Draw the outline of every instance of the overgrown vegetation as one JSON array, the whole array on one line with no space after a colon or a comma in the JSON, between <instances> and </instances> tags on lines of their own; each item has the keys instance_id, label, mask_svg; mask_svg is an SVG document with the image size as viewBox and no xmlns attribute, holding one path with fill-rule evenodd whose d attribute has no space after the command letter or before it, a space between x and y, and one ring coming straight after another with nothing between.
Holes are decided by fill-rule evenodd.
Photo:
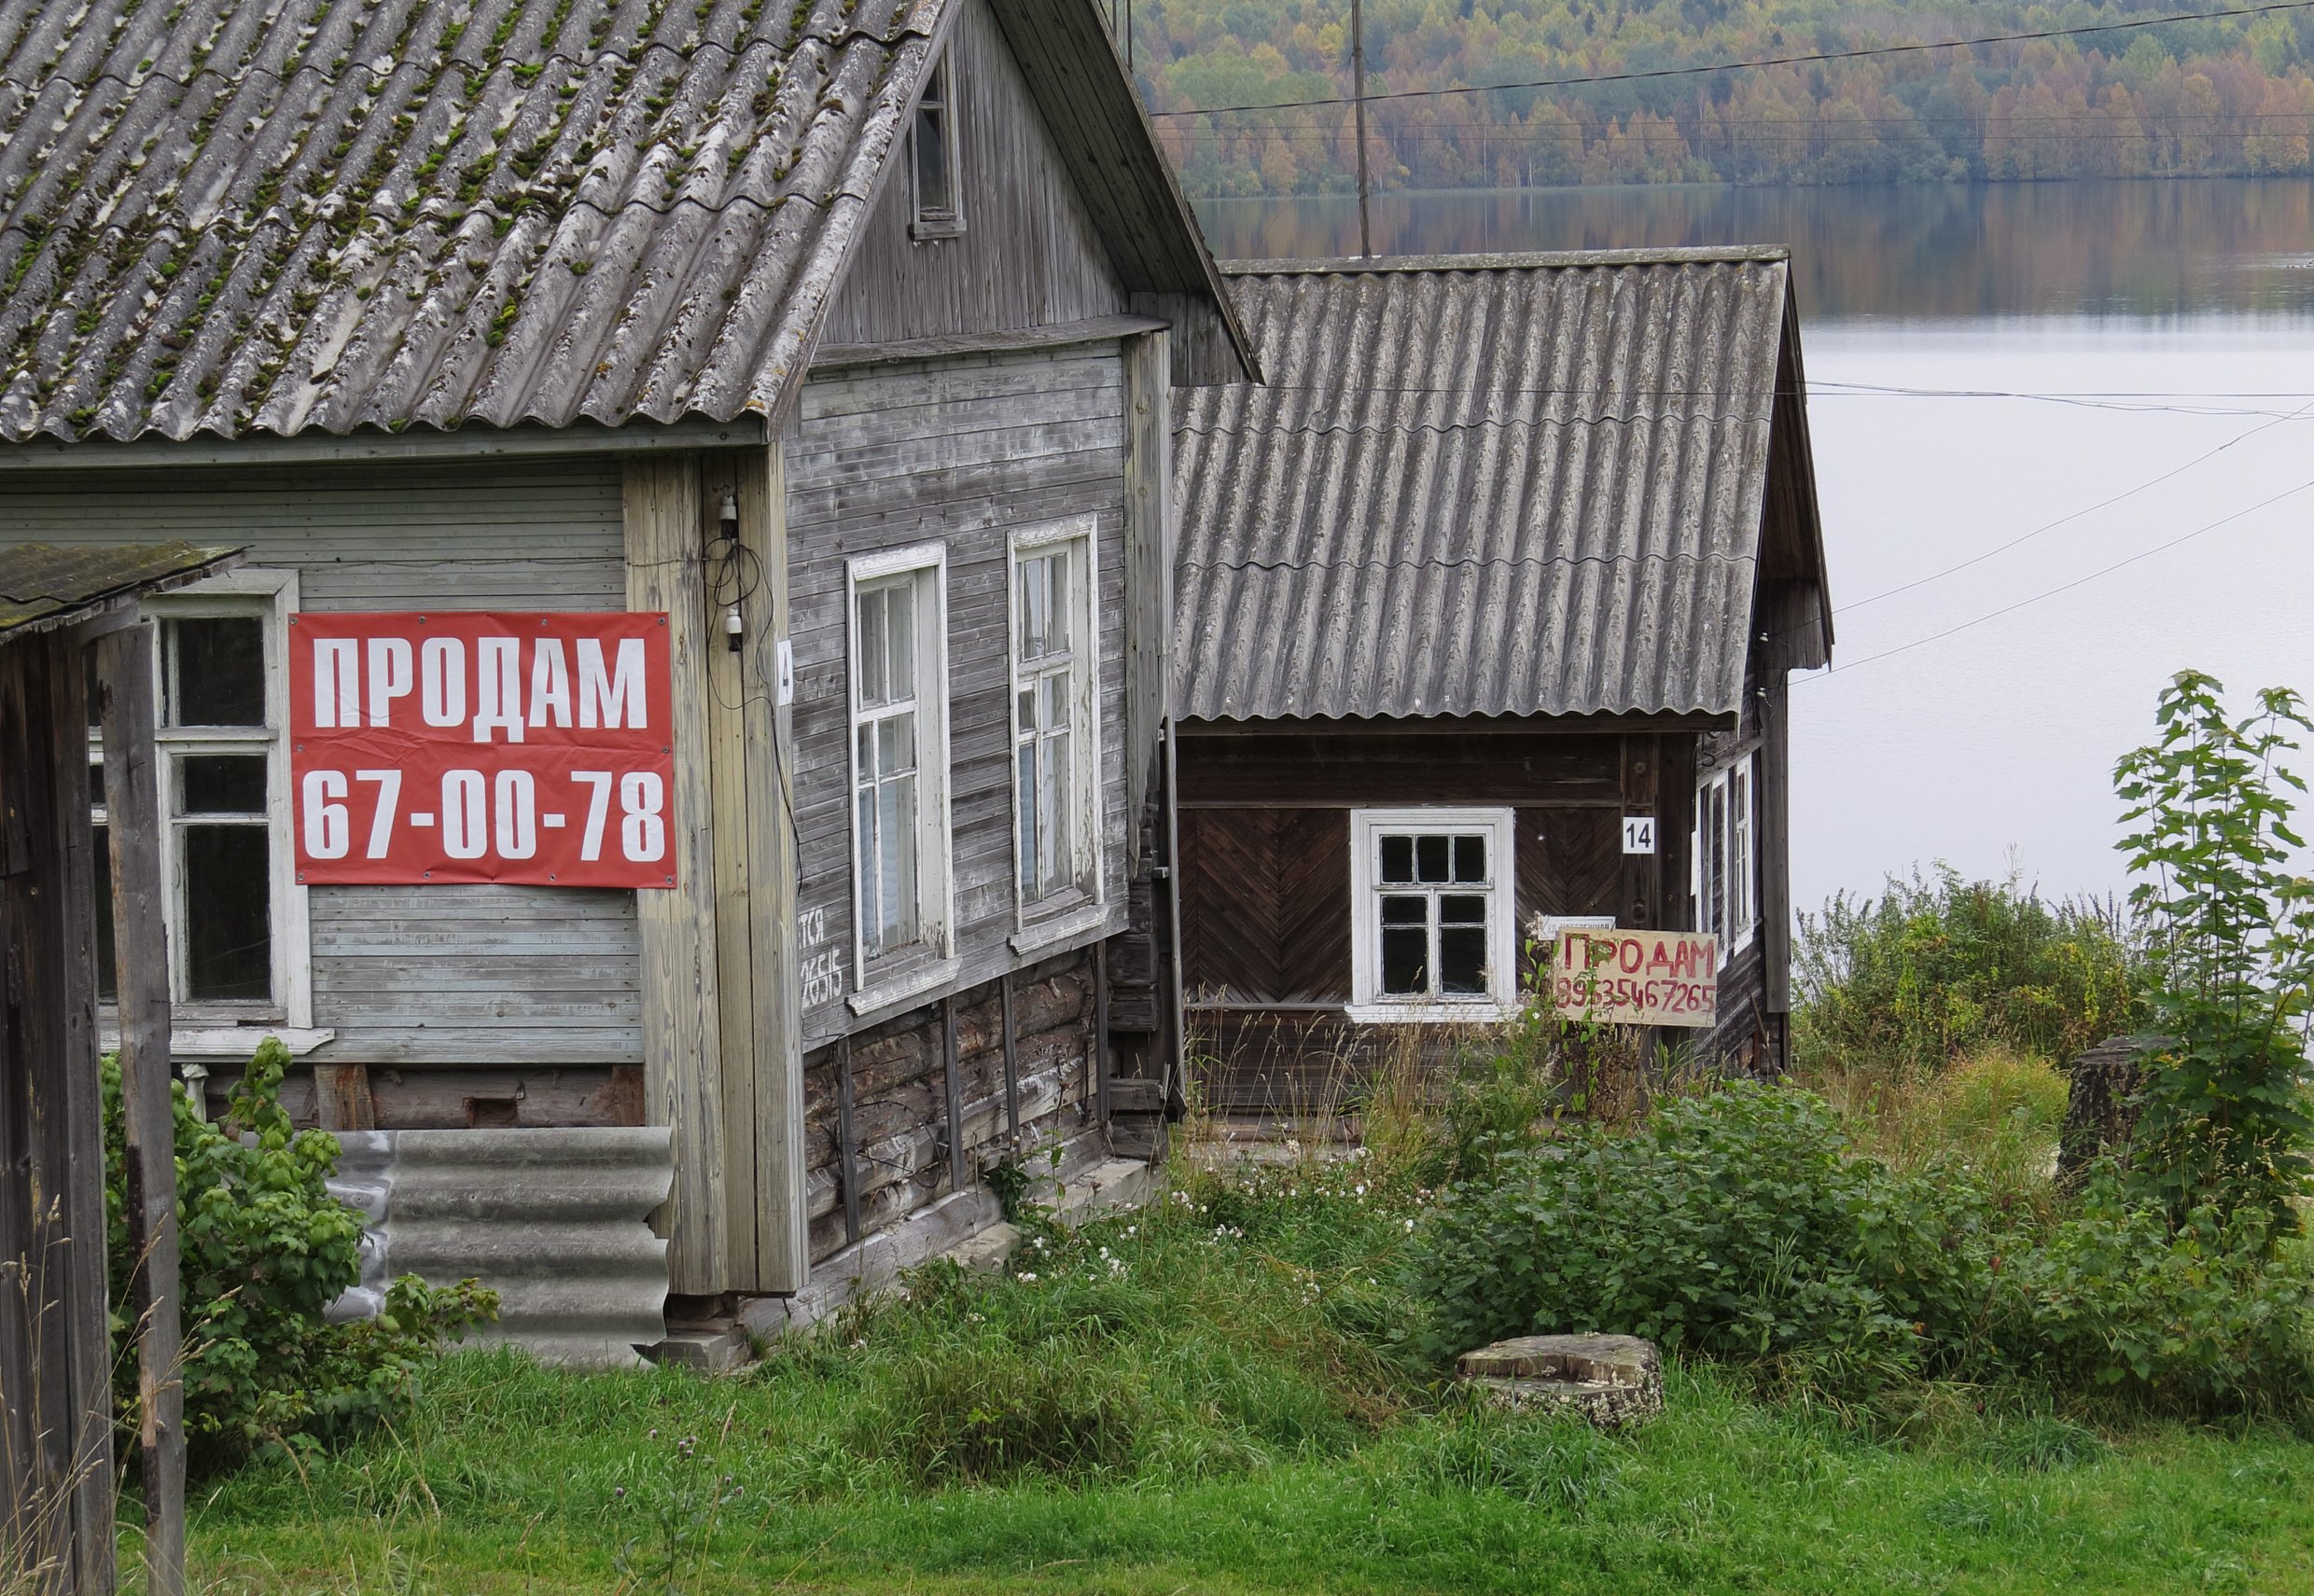
<instances>
[{"instance_id":1,"label":"overgrown vegetation","mask_svg":"<svg viewBox=\"0 0 2314 1596\"><path fill-rule=\"evenodd\" d=\"M1931 1069L1995 1044L2059 1061L2142 1022L2146 974L2141 951L2116 909L2086 903L2049 904L2014 875L2004 881L1969 881L1941 864L1929 875L1889 880L1878 897L1833 896L1820 915L1802 914L1794 952L1794 985L1800 1001L1793 1040L1796 1062L1804 1071L1874 1065Z\"/></svg>"},{"instance_id":2,"label":"overgrown vegetation","mask_svg":"<svg viewBox=\"0 0 2314 1596\"><path fill-rule=\"evenodd\" d=\"M351 1436L407 1405L414 1377L439 1356L442 1343L495 1316L496 1296L469 1283L437 1292L412 1275L393 1282L379 1317L339 1326L325 1323L325 1309L360 1278L361 1216L327 1191L338 1159L338 1143L325 1132L296 1131L278 1098L289 1056L278 1039L265 1040L232 1091L225 1118L213 1124L195 1116L181 1084L173 1094L184 1334L183 1388L188 1452L196 1468L215 1468L259 1449L304 1446ZM126 1217L125 1138L118 1062L106 1059L104 1078L110 1275L118 1294L134 1271ZM115 1307L116 1399L130 1430L136 1424L135 1326Z\"/></svg>"}]
</instances>

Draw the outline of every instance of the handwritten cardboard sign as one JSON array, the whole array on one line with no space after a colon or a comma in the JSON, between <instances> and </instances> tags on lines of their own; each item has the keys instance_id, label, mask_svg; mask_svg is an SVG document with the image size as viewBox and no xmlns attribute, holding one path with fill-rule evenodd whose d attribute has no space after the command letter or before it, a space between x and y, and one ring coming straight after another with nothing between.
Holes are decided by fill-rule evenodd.
<instances>
[{"instance_id":1,"label":"handwritten cardboard sign","mask_svg":"<svg viewBox=\"0 0 2314 1596\"><path fill-rule=\"evenodd\" d=\"M665 888L675 884L671 662L666 618L660 614L425 612L295 615L289 633L293 815L299 880L305 882L440 884L490 881L566 886Z\"/></svg>"},{"instance_id":2,"label":"handwritten cardboard sign","mask_svg":"<svg viewBox=\"0 0 2314 1596\"><path fill-rule=\"evenodd\" d=\"M1560 1015L1568 1020L1632 1025L1710 1028L1717 1020L1718 964L1716 937L1686 933L1569 927L1562 930L1555 946L1552 978L1554 1002Z\"/></svg>"}]
</instances>

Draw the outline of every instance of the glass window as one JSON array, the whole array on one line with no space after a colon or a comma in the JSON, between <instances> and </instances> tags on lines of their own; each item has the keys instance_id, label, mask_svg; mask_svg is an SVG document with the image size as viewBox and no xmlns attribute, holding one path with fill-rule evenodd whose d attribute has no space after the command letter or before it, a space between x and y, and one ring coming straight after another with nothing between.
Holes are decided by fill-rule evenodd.
<instances>
[{"instance_id":1,"label":"glass window","mask_svg":"<svg viewBox=\"0 0 2314 1596\"><path fill-rule=\"evenodd\" d=\"M916 637L919 574L911 573L856 590L855 691L857 872L862 950L870 957L915 942L921 937L919 849L922 808Z\"/></svg>"},{"instance_id":2,"label":"glass window","mask_svg":"<svg viewBox=\"0 0 2314 1596\"><path fill-rule=\"evenodd\" d=\"M1706 777L1698 784L1694 845L1696 930L1719 937L1722 962L1749 943L1756 929L1758 915L1755 847L1756 775L1753 759L1749 755Z\"/></svg>"},{"instance_id":3,"label":"glass window","mask_svg":"<svg viewBox=\"0 0 2314 1596\"><path fill-rule=\"evenodd\" d=\"M1357 1004L1448 1005L1510 1001L1510 970L1500 968L1502 934L1510 925L1509 819L1498 812L1365 812L1358 817L1356 870L1370 923L1352 943L1357 955L1354 986Z\"/></svg>"},{"instance_id":4,"label":"glass window","mask_svg":"<svg viewBox=\"0 0 2314 1596\"><path fill-rule=\"evenodd\" d=\"M945 54L932 65L917 108L912 137L915 223L919 231L952 233L962 229L957 189L955 133L951 66Z\"/></svg>"},{"instance_id":5,"label":"glass window","mask_svg":"<svg viewBox=\"0 0 2314 1596\"><path fill-rule=\"evenodd\" d=\"M1092 649L1076 646L1087 607L1088 544L1082 537L1035 546L1017 554L1014 564L1014 697L1016 867L1022 903L1042 901L1065 888L1084 885L1080 850L1094 823L1088 768L1095 749L1080 732L1079 705L1090 693Z\"/></svg>"},{"instance_id":6,"label":"glass window","mask_svg":"<svg viewBox=\"0 0 2314 1596\"><path fill-rule=\"evenodd\" d=\"M277 841L272 812L281 729L272 687L279 607L272 596L217 597L188 594L148 602L158 647L156 749L163 828L161 844L173 1000L181 1006L227 1006L237 1015L256 1006L266 1019L280 1016L284 998L275 919L289 867ZM108 1001L116 997L110 895L109 826L98 740L91 765L100 992Z\"/></svg>"}]
</instances>

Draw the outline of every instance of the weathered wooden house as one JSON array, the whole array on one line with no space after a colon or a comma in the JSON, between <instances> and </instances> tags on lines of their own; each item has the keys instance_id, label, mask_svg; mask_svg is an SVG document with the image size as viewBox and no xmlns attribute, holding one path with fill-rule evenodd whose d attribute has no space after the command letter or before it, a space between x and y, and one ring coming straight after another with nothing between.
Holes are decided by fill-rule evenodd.
<instances>
[{"instance_id":1,"label":"weathered wooden house","mask_svg":"<svg viewBox=\"0 0 2314 1596\"><path fill-rule=\"evenodd\" d=\"M1208 1085L1217 1105L1253 1110L1317 1100L1337 1068L1418 1027L1491 1020L1515 1004L1533 942L1564 917L1718 935L1720 1018L1703 1046L1759 1067L1781 1059L1788 1003L1787 673L1826 662L1831 637L1795 308L1782 251L1695 250L1245 264L1224 268L1265 377L1190 396L1177 423L1175 477L1181 527L1175 639L1183 974L1193 1045L1219 1064Z\"/></svg>"},{"instance_id":2,"label":"weathered wooden house","mask_svg":"<svg viewBox=\"0 0 2314 1596\"><path fill-rule=\"evenodd\" d=\"M1103 1060L1164 1051L1148 915L1168 636L1172 387L1249 375L1233 310L1090 0L713 0L694 7L586 0L327 0L292 17L246 0L89 8L19 7L0 21L0 539L96 544L182 536L249 546L244 569L147 606L159 627L177 1062L192 1074L279 1034L298 1057L292 1105L332 1129L673 1127L674 1194L660 1222L677 1294L788 1294L925 1246L987 1210L976 1172L1032 1143L1078 1166L1102 1148ZM324 768L324 748L359 744L379 769ZM587 1268L540 1251L556 1290Z\"/></svg>"}]
</instances>

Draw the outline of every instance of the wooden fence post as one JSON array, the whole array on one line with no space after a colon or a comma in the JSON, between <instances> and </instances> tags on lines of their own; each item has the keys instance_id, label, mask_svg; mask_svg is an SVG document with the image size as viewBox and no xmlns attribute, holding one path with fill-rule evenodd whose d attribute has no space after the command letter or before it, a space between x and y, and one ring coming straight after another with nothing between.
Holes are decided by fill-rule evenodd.
<instances>
[{"instance_id":1,"label":"wooden fence post","mask_svg":"<svg viewBox=\"0 0 2314 1596\"><path fill-rule=\"evenodd\" d=\"M114 631L98 642L126 1155L126 1218L135 1270L128 1298L138 1343L138 1435L146 1520L146 1555L147 1596L176 1596L183 1590L185 1545L182 1352L171 1064L171 1009L162 876L159 852L160 808L154 738L153 628L149 622Z\"/></svg>"}]
</instances>

